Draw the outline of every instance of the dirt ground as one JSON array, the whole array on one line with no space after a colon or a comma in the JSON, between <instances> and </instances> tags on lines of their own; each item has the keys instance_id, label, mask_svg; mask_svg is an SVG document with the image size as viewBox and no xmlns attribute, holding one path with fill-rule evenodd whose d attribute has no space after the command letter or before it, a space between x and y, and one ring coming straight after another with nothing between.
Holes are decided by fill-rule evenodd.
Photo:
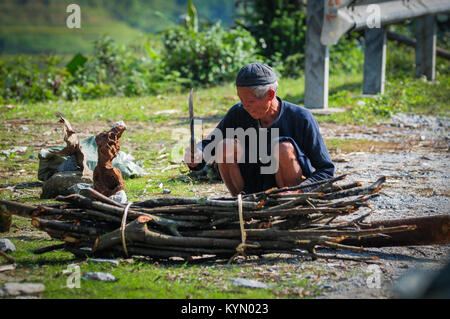
<instances>
[{"instance_id":1,"label":"dirt ground","mask_svg":"<svg viewBox=\"0 0 450 319\"><path fill-rule=\"evenodd\" d=\"M323 138L360 139L374 142L372 151L355 151L348 153L342 153L337 149L329 151L335 162L337 174L348 173L347 181L360 181L366 184L373 182L380 176L387 176L387 181L383 187L381 196L370 202L374 212L367 220L396 219L446 214L450 214L449 153L450 140L448 120L438 118L400 114L392 118L392 121L372 127L354 126L322 125ZM418 270L429 270L438 269L450 259L450 245L439 246L397 247L393 248L367 249L367 253L358 255L375 256L379 258L377 264L381 273L381 288L369 288L367 282L376 271L367 264L333 260L323 264L328 269L344 273L351 267L353 274L342 281L330 279L328 283L329 289L320 297L345 298L386 298L399 296L396 281L401 275Z\"/></svg>"}]
</instances>

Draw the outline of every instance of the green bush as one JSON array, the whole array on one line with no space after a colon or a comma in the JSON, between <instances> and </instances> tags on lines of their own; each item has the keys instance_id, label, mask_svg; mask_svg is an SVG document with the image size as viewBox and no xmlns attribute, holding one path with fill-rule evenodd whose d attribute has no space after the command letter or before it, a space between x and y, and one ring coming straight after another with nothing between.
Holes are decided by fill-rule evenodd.
<instances>
[{"instance_id":1,"label":"green bush","mask_svg":"<svg viewBox=\"0 0 450 319\"><path fill-rule=\"evenodd\" d=\"M359 37L359 33L351 33L340 39L337 44L329 47L329 54L330 58L329 65L330 74L334 75L341 74L353 74L358 73L363 71L364 55L363 49L361 47L360 41L363 41Z\"/></svg>"},{"instance_id":2,"label":"green bush","mask_svg":"<svg viewBox=\"0 0 450 319\"><path fill-rule=\"evenodd\" d=\"M149 75L154 67L149 58L143 57L139 58L131 49L117 45L110 37L103 37L95 42L95 48L94 53L83 66L76 71L72 83L78 87L82 98L92 98L113 95L131 96L151 93L150 79Z\"/></svg>"},{"instance_id":3,"label":"green bush","mask_svg":"<svg viewBox=\"0 0 450 319\"><path fill-rule=\"evenodd\" d=\"M281 54L282 60L289 56L304 52L306 27L306 9L303 3L299 1L285 0L274 0L270 1L264 0L248 0L246 1L237 1L242 8L241 13L239 14L237 22L245 27L258 41L260 53L267 58L271 59L277 54Z\"/></svg>"},{"instance_id":4,"label":"green bush","mask_svg":"<svg viewBox=\"0 0 450 319\"><path fill-rule=\"evenodd\" d=\"M165 67L168 72L178 71L182 78L188 79L194 84L198 84L202 85L216 83L220 83L234 78L241 67L245 64L259 60L256 50L256 42L249 32L239 27L228 31L223 28L219 22L196 33L192 28L180 27L166 31L163 36L163 41L167 54L165 58Z\"/></svg>"},{"instance_id":5,"label":"green bush","mask_svg":"<svg viewBox=\"0 0 450 319\"><path fill-rule=\"evenodd\" d=\"M162 54L153 49L156 43L151 37L144 39L139 46L129 46L117 45L110 37L101 37L95 44L95 49L94 53L83 66L76 71L71 84L76 86L82 98L93 98L112 95L127 96L136 96L148 94L155 94L162 89L167 89L177 83L183 81L179 79L179 74L175 72L170 72L166 73L164 69L164 63L161 58Z\"/></svg>"},{"instance_id":6,"label":"green bush","mask_svg":"<svg viewBox=\"0 0 450 319\"><path fill-rule=\"evenodd\" d=\"M58 66L60 59L52 56L42 56L35 61L33 58L26 56L18 56L13 58L0 60L0 95L4 101L33 101L52 100L60 98L65 99L71 94L66 79L69 74Z\"/></svg>"}]
</instances>

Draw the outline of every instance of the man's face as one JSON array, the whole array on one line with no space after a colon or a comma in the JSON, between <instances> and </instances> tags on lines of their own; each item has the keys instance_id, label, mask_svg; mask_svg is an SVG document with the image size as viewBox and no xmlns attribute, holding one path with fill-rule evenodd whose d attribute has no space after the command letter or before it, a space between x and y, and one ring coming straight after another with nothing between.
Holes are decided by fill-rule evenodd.
<instances>
[{"instance_id":1,"label":"man's face","mask_svg":"<svg viewBox=\"0 0 450 319\"><path fill-rule=\"evenodd\" d=\"M267 112L270 106L270 100L267 93L261 98L259 98L254 94L252 89L248 87L237 87L237 93L242 103L245 110L250 114L252 118L257 119L262 119Z\"/></svg>"}]
</instances>

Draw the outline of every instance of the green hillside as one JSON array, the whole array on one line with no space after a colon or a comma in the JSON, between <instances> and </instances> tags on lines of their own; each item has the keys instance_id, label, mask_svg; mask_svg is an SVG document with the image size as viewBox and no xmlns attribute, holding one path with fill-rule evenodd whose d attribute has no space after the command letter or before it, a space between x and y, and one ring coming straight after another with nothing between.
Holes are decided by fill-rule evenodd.
<instances>
[{"instance_id":1,"label":"green hillside","mask_svg":"<svg viewBox=\"0 0 450 319\"><path fill-rule=\"evenodd\" d=\"M127 44L137 39L144 32L157 32L179 24L181 15L186 11L186 0L79 0L75 2L81 6L81 29L69 29L66 25L66 20L69 14L65 11L69 4L74 3L74 0L0 0L0 54L16 54L23 53L28 54L45 53L68 54L91 51L93 41L103 34L108 34L119 43ZM234 0L224 1L198 0L194 2L197 7L201 21L206 21L206 16L210 21L222 20L226 23L231 23Z\"/></svg>"}]
</instances>

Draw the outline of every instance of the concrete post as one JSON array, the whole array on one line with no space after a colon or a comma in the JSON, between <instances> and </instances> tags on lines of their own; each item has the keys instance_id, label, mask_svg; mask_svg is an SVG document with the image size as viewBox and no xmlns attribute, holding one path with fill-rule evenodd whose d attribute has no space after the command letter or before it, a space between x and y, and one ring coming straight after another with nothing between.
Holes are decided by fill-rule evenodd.
<instances>
[{"instance_id":1,"label":"concrete post","mask_svg":"<svg viewBox=\"0 0 450 319\"><path fill-rule=\"evenodd\" d=\"M423 76L424 74L429 81L434 81L435 77L436 57L436 29L437 29L436 25L435 16L426 16L416 20L415 30L416 36L416 64L415 77L417 78Z\"/></svg>"},{"instance_id":2,"label":"concrete post","mask_svg":"<svg viewBox=\"0 0 450 319\"><path fill-rule=\"evenodd\" d=\"M324 1L322 0L307 1L307 16L306 45L305 68L305 96L304 103L306 108L328 108L328 87L329 65L329 57L328 46L322 45L320 40L324 14Z\"/></svg>"},{"instance_id":3,"label":"concrete post","mask_svg":"<svg viewBox=\"0 0 450 319\"><path fill-rule=\"evenodd\" d=\"M365 30L364 68L363 94L373 94L384 93L386 58L386 32L385 28L369 28Z\"/></svg>"}]
</instances>

